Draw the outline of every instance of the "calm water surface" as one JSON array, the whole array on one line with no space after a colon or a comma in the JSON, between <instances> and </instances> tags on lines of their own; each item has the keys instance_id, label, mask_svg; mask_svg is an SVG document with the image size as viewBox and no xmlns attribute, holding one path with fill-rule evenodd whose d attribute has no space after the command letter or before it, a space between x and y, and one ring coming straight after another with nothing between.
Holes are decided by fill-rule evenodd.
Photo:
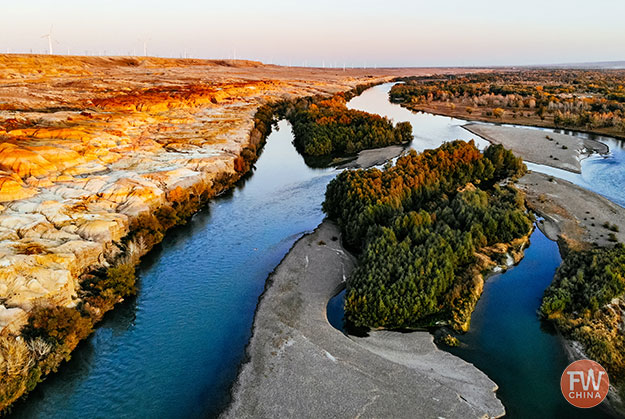
<instances>
[{"instance_id":1,"label":"calm water surface","mask_svg":"<svg viewBox=\"0 0 625 419\"><path fill-rule=\"evenodd\" d=\"M280 131L272 133L251 177L226 196L213 200L208 208L194 216L188 224L169 233L160 247L149 254L139 270L140 283L138 296L108 314L95 333L74 352L72 360L33 392L26 401L17 406L13 416L23 418L203 417L216 415L227 400L229 386L235 378L250 334L254 311L268 275L280 261L298 237L316 227L323 219L321 208L326 185L338 172L331 169L312 169L307 167L292 145L290 125L280 121Z\"/></svg>"},{"instance_id":2,"label":"calm water surface","mask_svg":"<svg viewBox=\"0 0 625 419\"><path fill-rule=\"evenodd\" d=\"M444 348L477 366L499 385L498 396L504 404L510 418L601 418L610 416L599 408L584 410L571 407L560 394L560 376L569 363L558 336L543 327L537 315L543 293L552 280L555 272L561 261L557 244L544 236L537 228L531 236L531 245L525 252L525 257L518 265L504 273L490 276L473 314L470 331L460 338L463 345L458 348ZM385 84L370 89L349 103L353 108L378 113L398 121L409 120L415 131L414 149L436 148L436 132L440 133L439 142L460 139L468 140L476 136L460 127L468 121L424 113L413 113L390 102L380 103L383 97L387 97L392 84ZM625 205L625 192L620 185L625 185L625 154L622 141L601 137L590 137L609 144L611 152L608 157L593 157L582 161L582 176L539 165L527 164L534 170L563 177L581 186L606 196L621 205ZM344 291L328 302L328 317L331 324L342 331ZM588 136L580 133L565 132L573 135ZM482 140L477 145L483 147L486 141Z\"/></svg>"},{"instance_id":3,"label":"calm water surface","mask_svg":"<svg viewBox=\"0 0 625 419\"><path fill-rule=\"evenodd\" d=\"M323 218L321 207L326 185L338 172L332 169L311 169L306 166L291 144L292 137L288 123L281 122L279 131L271 134L252 176L227 195L214 200L185 226L169 233L162 244L148 255L139 270L140 290L137 296L109 313L94 334L74 351L73 358L14 409L14 416L22 418L200 417L215 416L223 408L249 338L255 307L267 277L299 236L317 227ZM555 338L540 329L535 313L542 292L550 281L559 260L555 244L534 233L528 254L518 267L489 281L476 310L471 331L466 336L467 347L457 353L488 373L500 386L499 394L511 413L520 413L529 396L539 398L548 416L561 407L560 398L549 389L563 368L563 353ZM390 83L370 89L350 102L350 106L412 122L415 132L414 148L418 150L436 147L444 141L475 138L460 126L466 121L427 114L415 114L387 101ZM623 152L615 147L609 159L590 159L584 162L584 174L595 188L604 188L606 197L620 194ZM518 370L524 365L542 365L531 379ZM331 322L342 322L340 296L331 316ZM483 147L488 143L478 139L478 146ZM520 280L508 280L514 273Z\"/></svg>"},{"instance_id":4,"label":"calm water surface","mask_svg":"<svg viewBox=\"0 0 625 419\"><path fill-rule=\"evenodd\" d=\"M544 329L537 315L544 289L551 283L555 272L561 261L557 244L544 236L537 228L531 236L531 244L520 264L504 273L491 276L488 280L481 298L473 314L470 331L461 337L462 347L446 349L477 366L499 385L498 396L505 406L508 416L514 418L595 418L610 417L599 408L584 410L570 406L560 393L560 376L569 363L558 336Z\"/></svg>"},{"instance_id":5,"label":"calm water surface","mask_svg":"<svg viewBox=\"0 0 625 419\"><path fill-rule=\"evenodd\" d=\"M359 96L352 99L348 105L351 108L375 113L392 118L395 122L410 121L413 127L415 139L410 146L418 151L439 146L442 142L460 139L467 141L473 139L478 147L482 149L488 145L487 141L461 127L471 121L421 112L415 113L388 101L388 93L394 83L386 83L369 89ZM605 156L595 156L582 160L582 175L537 164L527 163L528 167L532 170L566 179L582 187L596 192L625 207L625 141L597 135L565 130L520 126L515 126L521 128L528 128L560 133L598 140L609 146L611 152Z\"/></svg>"}]
</instances>

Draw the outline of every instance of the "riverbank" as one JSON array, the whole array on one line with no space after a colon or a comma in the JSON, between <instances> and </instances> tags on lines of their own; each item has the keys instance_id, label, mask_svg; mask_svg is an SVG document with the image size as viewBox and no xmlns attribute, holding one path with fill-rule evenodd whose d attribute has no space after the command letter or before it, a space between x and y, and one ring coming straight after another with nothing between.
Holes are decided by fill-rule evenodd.
<instances>
[{"instance_id":1,"label":"riverbank","mask_svg":"<svg viewBox=\"0 0 625 419\"><path fill-rule=\"evenodd\" d=\"M402 155L406 150L406 146L395 145L385 147L361 151L357 154L356 158L344 164L338 166L339 169L351 169L368 168L381 165L389 161Z\"/></svg>"},{"instance_id":2,"label":"riverbank","mask_svg":"<svg viewBox=\"0 0 625 419\"><path fill-rule=\"evenodd\" d=\"M101 279L111 280L110 268L124 265L127 272L150 248L162 240L166 230L185 221L212 198L230 188L252 167L269 127L272 112L264 112L264 105L300 97L349 91L359 85L382 82L407 72L427 73L433 70L347 70L287 68L246 61L179 60L137 57L72 57L21 55L0 55L0 223L0 336L13 342L37 305L74 309L94 323L122 297L107 289L95 295L82 285ZM0 411L26 389L26 380L0 402ZM65 345L61 356L42 371L54 369L84 335ZM125 275L129 288L134 288L134 280ZM37 373L27 381L39 380Z\"/></svg>"},{"instance_id":3,"label":"riverbank","mask_svg":"<svg viewBox=\"0 0 625 419\"><path fill-rule=\"evenodd\" d=\"M76 305L80 276L96 269L114 264L118 255L129 252L125 243L135 230L142 228L142 221L164 208L171 219L171 208L192 205L181 217L192 215L198 205L228 188L250 168L270 122L257 119L258 109L266 103L313 94L327 94L348 90L365 81L385 80L384 76L369 78L361 74L342 75L304 70L300 72L244 61L232 62L123 58L18 56L0 56L0 135L3 143L0 152L0 235L2 239L0 250L0 329L5 333L19 331L35 301L44 300L55 305ZM160 233L139 250L139 256L163 238Z\"/></svg>"},{"instance_id":4,"label":"riverbank","mask_svg":"<svg viewBox=\"0 0 625 419\"><path fill-rule=\"evenodd\" d=\"M566 247L563 252L569 248L579 250L595 245L602 247L612 246L617 242L625 243L625 209L600 195L557 177L530 171L517 182L517 186L525 192L528 206L544 218L538 225L546 236ZM573 172L581 173L580 159L585 155L596 153L606 154L609 150L606 145L597 141L556 133L549 133L539 130L487 125L468 124L462 127L494 144L501 144L510 149L523 160Z\"/></svg>"},{"instance_id":5,"label":"riverbank","mask_svg":"<svg viewBox=\"0 0 625 419\"><path fill-rule=\"evenodd\" d=\"M582 188L562 179L535 172L530 172L521 178L517 183L518 187L525 192L528 206L545 219L537 224L547 237L560 243L562 250L571 249L581 250L595 244L601 247L613 246L615 241L609 239L612 233L616 240L621 243L625 243L625 208L620 206L597 194ZM607 222L611 227L606 227Z\"/></svg>"},{"instance_id":6,"label":"riverbank","mask_svg":"<svg viewBox=\"0 0 625 419\"><path fill-rule=\"evenodd\" d=\"M341 245L338 227L330 221L324 221L315 231L299 240L269 278L266 289L257 307L252 336L247 349L248 361L242 367L233 390L233 401L222 417L355 417L414 417L416 411L423 417L500 417L506 412L495 396L496 385L475 367L448 353L438 350L428 332L404 334L382 331L371 332L369 337L359 338L344 335L328 323L326 312L327 302L342 288L356 261Z\"/></svg>"},{"instance_id":7,"label":"riverbank","mask_svg":"<svg viewBox=\"0 0 625 419\"><path fill-rule=\"evenodd\" d=\"M470 121L476 121L497 124L505 124L553 129L562 129L562 130L613 137L621 140L625 139L622 129L613 128L596 127L592 129L584 129L584 127L572 127L558 126L554 120L553 115L543 115L543 119L534 112L520 112L515 113L508 110L500 117L495 117L492 113L495 108L476 108L470 104L465 104L449 102L441 102L434 101L427 103L406 103L394 102L415 113L422 112ZM490 110L491 116L486 115Z\"/></svg>"},{"instance_id":8,"label":"riverbank","mask_svg":"<svg viewBox=\"0 0 625 419\"><path fill-rule=\"evenodd\" d=\"M359 85L385 81L405 73L431 74L432 69L340 70L279 67L246 61L185 60L126 57L76 57L21 55L0 55L0 227L0 302L0 330L4 334L20 330L35 300L45 300L56 305L75 305L81 275L100 267L106 267L128 249L123 246L141 218L182 201L194 202L214 196L231 186L247 170L246 161L253 160L263 134L256 128L256 113L263 104L305 96L330 94L348 91Z\"/></svg>"},{"instance_id":9,"label":"riverbank","mask_svg":"<svg viewBox=\"0 0 625 419\"><path fill-rule=\"evenodd\" d=\"M464 359L474 362L501 386L500 395L512 415L523 411L525 415L568 410L558 408L561 396L559 390L555 392L538 391L537 397L533 397L522 383L533 382L544 382L546 386L558 380L561 372L568 363L565 358L555 370L551 357L564 352L560 346L563 339L554 339L543 330L536 312L544 291L553 280L554 273L560 262L558 250L565 252L568 247L563 240L558 240L559 246L542 245L543 242L549 242L539 231L533 234L544 239L532 244L528 251L535 256L537 251L549 261L540 261L537 266L530 258L528 271L513 269L506 276L510 274L519 281L518 291L506 281L502 280L486 287L486 301L480 300L477 312L483 313L485 303L489 307L485 316L478 315L477 328L473 327L465 337L477 336L471 347L459 352ZM461 138L467 141L471 139L467 130L460 128L466 121L460 121L422 112L410 112L404 107L389 104L379 105L383 96L386 100L390 85L383 88L372 88L372 92L377 90L377 100L365 101L365 93L359 102L358 109L366 111L372 109L383 115L391 115L398 120L407 120L427 133L419 137L415 136L415 149L434 148L439 140ZM534 362L541 371L536 374L529 374L525 381L519 377L512 379L505 374L498 374L502 370L510 370L504 366L503 361L513 366L522 363ZM612 173L621 166L620 161L607 158L584 162L584 174L588 170L601 171L605 173ZM559 192L559 199L572 206L583 200L594 202L583 194L579 197L574 189ZM535 348L539 354L531 362L523 348L532 338L541 343ZM570 214L555 205L550 209L555 215L564 214L571 219L565 230L574 230L578 221ZM608 229L595 222L601 229L594 236L601 238L601 233L607 240L615 227L611 221ZM595 214L589 215L582 211L578 214L579 220L585 221L590 220L588 224L591 228ZM612 152L618 157L620 150L618 141L608 142ZM616 186L611 191L619 190L618 176L612 175L610 185ZM489 301L488 296L498 292L498 288L502 292L498 299ZM552 229L551 238L557 241L560 230ZM533 400L538 409L529 409L528 397ZM595 175L585 179L595 182L601 179ZM540 225L541 230L552 226L551 222ZM543 368L545 359L549 359L550 368ZM619 198L617 191L605 195ZM541 133L551 136L549 131L533 130ZM596 184L592 184L598 190L607 191ZM514 303L506 299L515 294ZM604 199L600 196L591 193L592 198ZM485 143L481 137L474 138L481 143ZM492 327L494 323L498 324L499 330ZM550 176L545 176L543 180L550 181ZM585 210L593 212L594 206ZM436 130L429 131L429 127L436 127ZM560 180L554 177L554 181L560 184ZM522 295L530 296L523 301ZM527 266L525 259L520 264ZM540 386L531 386L536 391ZM509 335L509 339L504 339L503 335ZM607 216L611 213L603 211ZM602 222L610 221L610 217ZM542 199L547 200L547 194Z\"/></svg>"},{"instance_id":10,"label":"riverbank","mask_svg":"<svg viewBox=\"0 0 625 419\"><path fill-rule=\"evenodd\" d=\"M555 133L548 133L535 129L476 124L467 124L462 127L494 144L500 144L509 149L526 161L538 164L546 165L576 173L581 173L581 166L580 162L582 158L593 153L605 154L609 152L608 147L604 144L594 140L578 138L570 135Z\"/></svg>"}]
</instances>

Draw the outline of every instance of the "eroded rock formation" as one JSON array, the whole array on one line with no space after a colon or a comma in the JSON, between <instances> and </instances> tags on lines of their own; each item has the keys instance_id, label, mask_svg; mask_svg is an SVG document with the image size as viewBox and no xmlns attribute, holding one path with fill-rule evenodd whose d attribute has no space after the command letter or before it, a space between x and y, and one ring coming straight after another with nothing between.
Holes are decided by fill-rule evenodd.
<instances>
[{"instance_id":1,"label":"eroded rock formation","mask_svg":"<svg viewBox=\"0 0 625 419\"><path fill-rule=\"evenodd\" d=\"M254 115L261 104L295 97L349 90L361 83L387 80L393 76L429 72L425 70L350 70L293 69L248 62L121 58L0 55L0 332L17 331L27 318L27 313L38 300L69 306L76 303L79 276L96 268L106 267L116 255L125 250L120 243L133 227L133 220L151 213L180 195L215 194L222 188L224 176L234 179L242 169L239 159L243 149L259 142L259 133L254 131Z\"/></svg>"}]
</instances>

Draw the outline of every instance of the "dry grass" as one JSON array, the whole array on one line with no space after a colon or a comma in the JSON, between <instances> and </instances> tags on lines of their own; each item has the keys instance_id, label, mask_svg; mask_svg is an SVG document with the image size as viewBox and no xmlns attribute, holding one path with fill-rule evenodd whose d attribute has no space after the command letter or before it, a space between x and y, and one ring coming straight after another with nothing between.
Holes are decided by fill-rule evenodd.
<instances>
[{"instance_id":1,"label":"dry grass","mask_svg":"<svg viewBox=\"0 0 625 419\"><path fill-rule=\"evenodd\" d=\"M27 376L30 369L34 364L34 358L27 344L20 337L6 336L0 337L0 374L3 383L7 379L12 379L18 377L23 377Z\"/></svg>"}]
</instances>

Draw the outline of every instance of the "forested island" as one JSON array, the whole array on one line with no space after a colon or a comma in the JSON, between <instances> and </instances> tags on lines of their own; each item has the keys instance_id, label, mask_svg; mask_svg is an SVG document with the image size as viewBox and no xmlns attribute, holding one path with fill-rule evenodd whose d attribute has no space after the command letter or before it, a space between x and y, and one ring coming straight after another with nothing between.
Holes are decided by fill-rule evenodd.
<instances>
[{"instance_id":1,"label":"forested island","mask_svg":"<svg viewBox=\"0 0 625 419\"><path fill-rule=\"evenodd\" d=\"M410 78L403 83L393 86L390 95L392 101L413 110L423 111L459 117L466 119L572 129L600 133L625 138L625 70L522 70L516 71Z\"/></svg>"},{"instance_id":2,"label":"forested island","mask_svg":"<svg viewBox=\"0 0 625 419\"><path fill-rule=\"evenodd\" d=\"M337 94L330 98L324 97L315 97L303 98L293 102L284 103L279 112L291 123L295 139L294 144L299 152L309 158L306 162L314 164L314 157L339 157L355 154L362 150L400 144L406 144L412 140L412 125L408 122L400 122L395 125L387 118L377 115L355 110L351 110L346 107L346 98L344 94Z\"/></svg>"},{"instance_id":3,"label":"forested island","mask_svg":"<svg viewBox=\"0 0 625 419\"><path fill-rule=\"evenodd\" d=\"M532 216L526 211L523 196L506 181L521 176L526 170L522 161L500 145L490 146L482 154L472 142L454 141L419 154L414 151L398 159L395 165L379 169L344 171L328 185L323 208L329 218L337 221L341 229L345 244L359 255L359 264L348 282L345 306L345 317L353 326L394 329L427 326L443 322L459 330L466 330L471 313L480 295L483 283L481 272L489 267L490 257L503 257L503 252L493 252L494 245L503 243L506 250L520 250L532 228Z\"/></svg>"},{"instance_id":4,"label":"forested island","mask_svg":"<svg viewBox=\"0 0 625 419\"><path fill-rule=\"evenodd\" d=\"M555 70L523 70L519 71L451 76L411 78L391 88L390 97L392 101L412 110L436 113L473 120L569 129L625 138L625 71ZM568 231L558 237L563 260L552 283L545 292L539 314L543 320L552 325L565 337L580 344L574 345L577 357L588 357L602 364L608 371L612 381L625 401L623 386L625 379L625 342L622 320L625 309L625 248L618 238L619 227L610 220L597 224L596 228L601 230L603 239L589 239L592 234L582 237ZM588 151L593 149L592 144L557 144L553 137L560 134L542 135L544 142L553 143L565 150L570 147ZM517 149L532 143L520 128L504 128L478 125L481 130L500 129L516 130L522 138L515 138ZM545 212L556 211L571 219L571 225L576 226L587 224L579 215L575 217L562 208L553 207ZM603 213L595 208L585 212L594 215ZM476 132L492 142L493 138L481 132ZM543 163L555 166L552 161ZM528 151L522 155L527 159ZM533 210L542 212L532 205Z\"/></svg>"}]
</instances>

